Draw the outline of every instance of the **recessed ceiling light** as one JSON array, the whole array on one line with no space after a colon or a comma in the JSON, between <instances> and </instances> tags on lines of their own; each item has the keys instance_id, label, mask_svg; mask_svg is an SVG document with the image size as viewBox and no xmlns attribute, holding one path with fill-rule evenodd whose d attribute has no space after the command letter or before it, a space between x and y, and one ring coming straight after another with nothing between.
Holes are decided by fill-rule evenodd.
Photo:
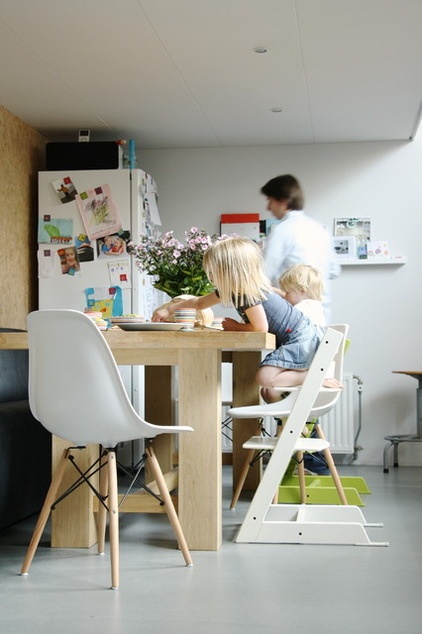
<instances>
[{"instance_id":1,"label":"recessed ceiling light","mask_svg":"<svg viewBox=\"0 0 422 634\"><path fill-rule=\"evenodd\" d=\"M258 54L263 54L268 52L269 50L268 48L261 46L253 48L253 52L257 53Z\"/></svg>"},{"instance_id":2,"label":"recessed ceiling light","mask_svg":"<svg viewBox=\"0 0 422 634\"><path fill-rule=\"evenodd\" d=\"M270 108L270 111L274 113L280 113L284 110L283 109L281 106L278 106Z\"/></svg>"}]
</instances>

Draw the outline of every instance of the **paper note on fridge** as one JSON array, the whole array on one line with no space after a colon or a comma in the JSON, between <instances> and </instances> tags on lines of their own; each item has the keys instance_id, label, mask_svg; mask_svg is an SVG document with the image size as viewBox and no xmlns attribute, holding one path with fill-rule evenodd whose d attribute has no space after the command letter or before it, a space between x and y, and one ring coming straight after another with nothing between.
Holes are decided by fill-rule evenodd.
<instances>
[{"instance_id":1,"label":"paper note on fridge","mask_svg":"<svg viewBox=\"0 0 422 634\"><path fill-rule=\"evenodd\" d=\"M117 232L123 227L109 185L106 184L78 194L75 199L88 237L92 240Z\"/></svg>"},{"instance_id":2,"label":"paper note on fridge","mask_svg":"<svg viewBox=\"0 0 422 634\"><path fill-rule=\"evenodd\" d=\"M38 264L39 278L44 279L53 277L54 273L54 265L57 258L56 252L50 248L46 248L48 247L41 245L37 253L38 260Z\"/></svg>"},{"instance_id":3,"label":"paper note on fridge","mask_svg":"<svg viewBox=\"0 0 422 634\"><path fill-rule=\"evenodd\" d=\"M114 286L112 287L90 287L85 289L86 303L87 308L91 311L103 313L103 318L109 318L112 316L117 316L123 314L123 309L122 290L120 286Z\"/></svg>"},{"instance_id":4,"label":"paper note on fridge","mask_svg":"<svg viewBox=\"0 0 422 634\"><path fill-rule=\"evenodd\" d=\"M110 282L111 286L120 286L122 289L131 288L130 263L128 259L116 261L108 262L108 266Z\"/></svg>"},{"instance_id":5,"label":"paper note on fridge","mask_svg":"<svg viewBox=\"0 0 422 634\"><path fill-rule=\"evenodd\" d=\"M147 224L152 223L156 225L161 226L161 221L158 209L157 201L154 193L144 195L144 207L146 215L146 220Z\"/></svg>"},{"instance_id":6,"label":"paper note on fridge","mask_svg":"<svg viewBox=\"0 0 422 634\"><path fill-rule=\"evenodd\" d=\"M38 229L38 242L41 243L61 245L72 244L73 238L73 220L69 218L52 218L50 214L45 214L39 218Z\"/></svg>"}]
</instances>

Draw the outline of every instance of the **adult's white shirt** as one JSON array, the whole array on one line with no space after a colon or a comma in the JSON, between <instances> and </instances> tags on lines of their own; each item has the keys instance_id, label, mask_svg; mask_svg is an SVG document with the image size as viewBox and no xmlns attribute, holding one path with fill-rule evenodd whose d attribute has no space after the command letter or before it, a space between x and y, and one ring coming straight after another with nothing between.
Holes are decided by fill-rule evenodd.
<instances>
[{"instance_id":1,"label":"adult's white shirt","mask_svg":"<svg viewBox=\"0 0 422 634\"><path fill-rule=\"evenodd\" d=\"M333 249L331 236L320 223L309 217L302 211L288 211L277 223L272 225L271 230L264 247L264 257L266 273L274 286L278 288L281 275L294 264L302 263L310 265L322 271L324 286L323 304L326 323L331 324L331 295L330 280L335 278L340 274L341 268L335 260L335 254Z\"/></svg>"}]
</instances>

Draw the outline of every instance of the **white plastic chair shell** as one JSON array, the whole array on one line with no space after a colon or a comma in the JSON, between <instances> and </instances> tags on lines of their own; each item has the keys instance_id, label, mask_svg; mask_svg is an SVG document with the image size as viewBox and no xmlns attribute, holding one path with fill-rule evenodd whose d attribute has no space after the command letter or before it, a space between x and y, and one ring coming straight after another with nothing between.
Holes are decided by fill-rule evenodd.
<instances>
[{"instance_id":1,"label":"white plastic chair shell","mask_svg":"<svg viewBox=\"0 0 422 634\"><path fill-rule=\"evenodd\" d=\"M51 433L80 445L99 444L106 448L115 447L118 443L142 438L153 438L160 434L193 431L191 426L164 426L148 423L138 415L130 402L113 355L101 332L89 317L78 311L66 309L50 309L31 312L28 317L29 355L29 400L32 413Z\"/></svg>"}]
</instances>

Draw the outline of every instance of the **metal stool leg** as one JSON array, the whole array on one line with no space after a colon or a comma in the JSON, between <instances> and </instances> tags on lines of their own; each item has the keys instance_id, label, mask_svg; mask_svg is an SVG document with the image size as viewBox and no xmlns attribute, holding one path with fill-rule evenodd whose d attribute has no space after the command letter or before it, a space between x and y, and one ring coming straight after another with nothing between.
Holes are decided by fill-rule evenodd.
<instances>
[{"instance_id":1,"label":"metal stool leg","mask_svg":"<svg viewBox=\"0 0 422 634\"><path fill-rule=\"evenodd\" d=\"M388 457L389 449L393 446L393 442L389 442L385 445L383 453L383 472L385 473L389 473L388 462Z\"/></svg>"},{"instance_id":2,"label":"metal stool leg","mask_svg":"<svg viewBox=\"0 0 422 634\"><path fill-rule=\"evenodd\" d=\"M399 442L395 442L394 444L393 442L393 461L394 459L393 466L396 468L398 468L399 464L398 463L398 450Z\"/></svg>"}]
</instances>

